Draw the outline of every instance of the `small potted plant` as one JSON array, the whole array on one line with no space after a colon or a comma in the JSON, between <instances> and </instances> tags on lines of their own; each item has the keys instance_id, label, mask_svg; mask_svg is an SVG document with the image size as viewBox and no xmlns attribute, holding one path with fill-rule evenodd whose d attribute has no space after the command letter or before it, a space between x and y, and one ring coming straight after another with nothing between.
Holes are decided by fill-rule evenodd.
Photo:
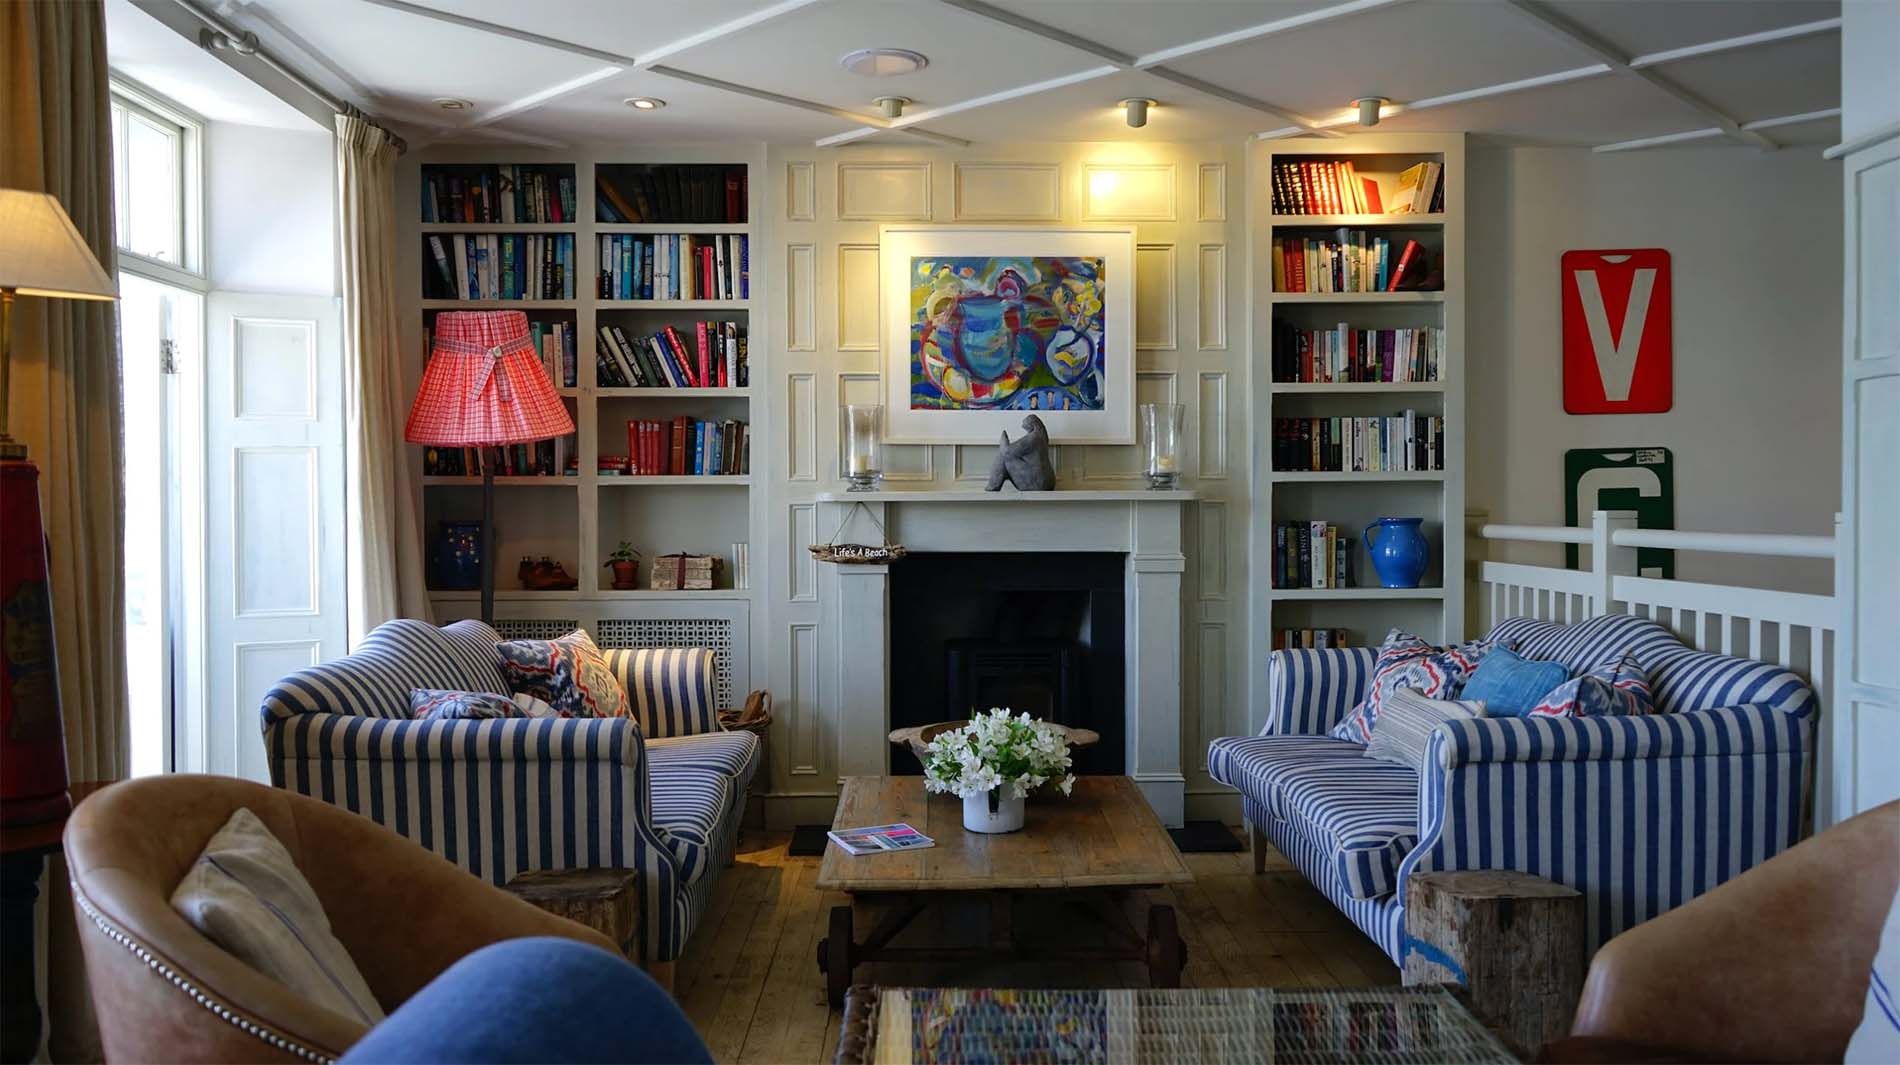
<instances>
[{"instance_id":1,"label":"small potted plant","mask_svg":"<svg viewBox=\"0 0 1900 1065\"><path fill-rule=\"evenodd\" d=\"M929 792L955 794L963 799L963 820L966 830L984 833L1012 832L1023 827L1026 794L1053 780L1065 795L1073 787L1072 762L1065 734L1058 727L995 707L976 716L965 727L940 734L930 742L924 762L926 788Z\"/></svg>"},{"instance_id":2,"label":"small potted plant","mask_svg":"<svg viewBox=\"0 0 1900 1065\"><path fill-rule=\"evenodd\" d=\"M613 570L612 588L618 590L633 590L638 588L637 579L637 567L642 557L630 541L623 540L609 557L605 564Z\"/></svg>"}]
</instances>

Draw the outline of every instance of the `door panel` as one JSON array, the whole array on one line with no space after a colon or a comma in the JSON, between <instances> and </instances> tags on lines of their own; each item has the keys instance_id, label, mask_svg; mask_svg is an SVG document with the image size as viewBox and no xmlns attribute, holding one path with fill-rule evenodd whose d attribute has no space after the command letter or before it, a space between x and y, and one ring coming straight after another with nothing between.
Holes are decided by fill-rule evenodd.
<instances>
[{"instance_id":1,"label":"door panel","mask_svg":"<svg viewBox=\"0 0 1900 1065\"><path fill-rule=\"evenodd\" d=\"M344 427L339 316L332 298L216 293L209 297L206 390L206 581L207 772L268 780L257 711L265 692L287 672L345 653L346 618L344 560Z\"/></svg>"}]
</instances>

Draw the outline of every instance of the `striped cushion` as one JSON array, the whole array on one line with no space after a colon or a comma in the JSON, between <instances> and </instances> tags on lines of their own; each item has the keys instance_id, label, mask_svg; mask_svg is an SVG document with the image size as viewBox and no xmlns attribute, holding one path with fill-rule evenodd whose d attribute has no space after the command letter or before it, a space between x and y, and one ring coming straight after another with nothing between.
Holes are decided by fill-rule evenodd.
<instances>
[{"instance_id":1,"label":"striped cushion","mask_svg":"<svg viewBox=\"0 0 1900 1065\"><path fill-rule=\"evenodd\" d=\"M1486 716L1486 706L1483 702L1443 700L1428 698L1410 689L1401 689L1388 696L1369 745L1365 753L1367 757L1402 765L1417 772L1422 766L1428 741L1433 731L1444 722Z\"/></svg>"},{"instance_id":2,"label":"striped cushion","mask_svg":"<svg viewBox=\"0 0 1900 1065\"><path fill-rule=\"evenodd\" d=\"M440 628L413 619L397 619L385 623L369 633L350 655L293 673L279 681L267 694L260 709L265 723L307 713L331 713L363 717L405 719L410 717L410 693L415 687L497 693L510 691L494 647L500 635L480 621L465 620Z\"/></svg>"},{"instance_id":3,"label":"striped cushion","mask_svg":"<svg viewBox=\"0 0 1900 1065\"><path fill-rule=\"evenodd\" d=\"M719 731L714 694L715 668L714 651L706 648L615 649L606 653L608 666L624 688L632 705L632 715L639 721L646 738L661 738Z\"/></svg>"},{"instance_id":4,"label":"striped cushion","mask_svg":"<svg viewBox=\"0 0 1900 1065\"><path fill-rule=\"evenodd\" d=\"M726 731L696 735L650 739L645 742L649 762L657 768L679 766L716 771L744 786L749 782L759 767L762 744L756 735L743 731Z\"/></svg>"},{"instance_id":5,"label":"striped cushion","mask_svg":"<svg viewBox=\"0 0 1900 1065\"><path fill-rule=\"evenodd\" d=\"M1262 734L1321 736L1333 728L1363 699L1364 688L1376 661L1375 648L1302 649L1275 651L1269 655L1269 708Z\"/></svg>"},{"instance_id":6,"label":"striped cushion","mask_svg":"<svg viewBox=\"0 0 1900 1065\"><path fill-rule=\"evenodd\" d=\"M694 883L716 867L715 850L727 827L720 823L723 816L739 816L728 805L729 786L726 777L716 770L677 765L663 766L654 763L651 767L652 822L661 833L679 865L679 879L682 884Z\"/></svg>"}]
</instances>

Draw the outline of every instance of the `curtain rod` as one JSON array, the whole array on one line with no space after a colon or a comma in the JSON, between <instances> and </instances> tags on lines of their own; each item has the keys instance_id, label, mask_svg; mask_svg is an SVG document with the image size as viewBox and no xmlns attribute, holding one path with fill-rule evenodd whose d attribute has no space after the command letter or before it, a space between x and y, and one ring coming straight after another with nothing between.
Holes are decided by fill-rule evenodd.
<instances>
[{"instance_id":1,"label":"curtain rod","mask_svg":"<svg viewBox=\"0 0 1900 1065\"><path fill-rule=\"evenodd\" d=\"M255 59L322 103L336 113L364 118L377 126L400 153L406 153L408 146L406 140L360 109L332 94L262 47L254 33L242 30L189 0L173 0L177 5L204 26L199 35L199 45L208 50L229 50Z\"/></svg>"}]
</instances>

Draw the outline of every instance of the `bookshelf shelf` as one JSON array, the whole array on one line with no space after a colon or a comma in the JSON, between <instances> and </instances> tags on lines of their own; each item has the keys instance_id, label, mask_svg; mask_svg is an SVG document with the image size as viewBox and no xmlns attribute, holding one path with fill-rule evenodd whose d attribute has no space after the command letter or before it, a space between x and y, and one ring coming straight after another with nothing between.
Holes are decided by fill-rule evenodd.
<instances>
[{"instance_id":1,"label":"bookshelf shelf","mask_svg":"<svg viewBox=\"0 0 1900 1065\"><path fill-rule=\"evenodd\" d=\"M1270 302L1276 304L1321 303L1384 303L1411 304L1444 302L1445 293L1437 291L1401 291L1397 292L1275 292L1270 294Z\"/></svg>"},{"instance_id":2,"label":"bookshelf shelf","mask_svg":"<svg viewBox=\"0 0 1900 1065\"><path fill-rule=\"evenodd\" d=\"M1383 227L1415 227L1437 226L1445 224L1446 216L1443 212L1424 214L1352 214L1298 215L1278 214L1271 216L1270 222L1274 227L1282 229L1334 227L1342 226L1360 228Z\"/></svg>"},{"instance_id":3,"label":"bookshelf shelf","mask_svg":"<svg viewBox=\"0 0 1900 1065\"><path fill-rule=\"evenodd\" d=\"M437 311L520 310L537 323L566 325L575 337L575 384L556 389L574 416L576 432L565 449L579 465L575 476L498 477L494 556L500 585L512 585L518 558L549 556L582 582L577 591L537 593L506 587L497 590L497 620L509 631L541 633L547 625L596 627L618 621L717 623L733 643L733 686L746 691L753 667L746 649L763 635L756 630L758 589L612 591L603 561L624 540L648 559L683 552L721 557L721 583L731 584L741 571L771 564L765 493L751 475L601 476L595 458L628 454L628 421L665 418L745 422L748 436L772 440L772 404L752 401L766 398L773 308L763 299L604 299L599 284L605 243L620 248L653 236L730 237L729 256L742 236L753 252L744 262L754 297L766 292L772 280L760 243L767 229L763 145L642 147L600 143L552 150L489 146L441 146L406 155L398 164L398 263L412 388L426 358L423 336ZM571 238L572 299L452 300L453 287L437 287L430 239L466 233ZM631 343L668 328L678 330L691 353L698 322L735 325L754 377L722 388L606 387L596 356L602 328L623 331ZM562 181L566 222L422 222L429 181L466 180L509 168ZM422 496L424 530L478 516L481 479L474 476L424 476ZM603 180L626 196L648 177L654 211L699 217L750 218L752 222L611 222L601 202ZM477 592L430 592L442 619L474 616ZM721 178L714 202L692 199L708 174ZM761 445L751 461L769 463L770 453ZM546 214L508 214L509 218L547 218ZM743 544L748 566L737 564Z\"/></svg>"},{"instance_id":4,"label":"bookshelf shelf","mask_svg":"<svg viewBox=\"0 0 1900 1065\"><path fill-rule=\"evenodd\" d=\"M1290 602L1298 601L1405 600L1434 600L1444 598L1444 589L1435 587L1407 588L1398 589L1379 587L1334 587L1330 588L1273 588L1268 595L1273 601Z\"/></svg>"},{"instance_id":5,"label":"bookshelf shelf","mask_svg":"<svg viewBox=\"0 0 1900 1065\"><path fill-rule=\"evenodd\" d=\"M1249 593L1252 623L1278 643L1343 639L1350 645L1374 644L1394 625L1440 644L1466 636L1464 536L1465 324L1465 143L1463 135L1369 132L1344 141L1303 138L1256 142L1249 146L1249 255L1262 295L1253 301L1254 362L1250 393L1256 411L1253 497L1257 515L1250 532L1253 556L1270 560L1289 550L1291 530L1304 523L1331 525L1348 551L1346 572L1374 587L1272 588L1273 567L1255 573ZM1442 469L1366 472L1273 469L1283 419L1390 417L1408 408L1441 421ZM1377 253L1377 239L1385 239L1391 267L1408 241L1416 241L1426 256L1423 267L1443 267L1441 291L1281 292L1269 279L1296 266L1280 254L1295 240L1308 242L1306 271L1326 268L1328 244ZM1436 329L1437 380L1308 382L1274 379L1277 367L1298 366L1323 356L1335 367L1360 365L1361 358L1397 359L1399 347L1359 347L1364 335L1321 343L1312 339L1338 327L1359 332ZM1423 588L1377 588L1361 529L1382 517L1420 517L1432 553ZM1351 207L1355 178L1367 203L1399 204L1401 191L1421 186L1406 173L1429 173L1436 163L1442 208L1428 213L1284 213L1318 190ZM1337 229L1362 231L1365 237L1339 238ZM1367 260L1346 258L1345 274Z\"/></svg>"}]
</instances>

